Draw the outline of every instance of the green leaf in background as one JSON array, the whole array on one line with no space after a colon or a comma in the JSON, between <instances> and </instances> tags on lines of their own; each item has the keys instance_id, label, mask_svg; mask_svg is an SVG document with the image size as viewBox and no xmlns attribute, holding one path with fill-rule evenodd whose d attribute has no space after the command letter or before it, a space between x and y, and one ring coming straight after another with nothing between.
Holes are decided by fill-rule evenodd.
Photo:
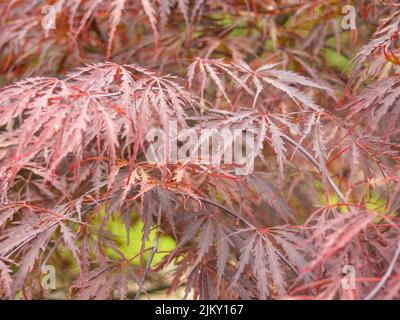
<instances>
[{"instance_id":1,"label":"green leaf in background","mask_svg":"<svg viewBox=\"0 0 400 320\"><path fill-rule=\"evenodd\" d=\"M107 223L105 230L110 233L111 237L115 242L119 251L123 254L125 259L130 260L133 264L137 265L141 262L139 256L142 244L143 231L143 223L135 211L132 211L130 216L131 220L131 225L129 235L129 243L128 241L125 223L121 217L117 215L112 216ZM152 266L160 262L168 253L168 252L176 248L176 241L172 237L165 235L159 235L158 250L154 256L152 262ZM149 249L144 253L143 257L145 261L150 257L156 234L156 230L154 229L150 231L149 239L145 242L145 250ZM105 253L109 258L118 260L122 258L120 256L112 247L107 246L105 249ZM105 209L102 209L99 214L92 222L92 226L99 228L102 222L101 221L105 214Z\"/></svg>"},{"instance_id":2,"label":"green leaf in background","mask_svg":"<svg viewBox=\"0 0 400 320\"><path fill-rule=\"evenodd\" d=\"M351 71L351 66L349 63L349 59L343 55L332 49L323 49L322 51L323 57L325 61L329 67L332 67L342 72L344 75L349 76Z\"/></svg>"},{"instance_id":3,"label":"green leaf in background","mask_svg":"<svg viewBox=\"0 0 400 320\"><path fill-rule=\"evenodd\" d=\"M143 222L139 219L130 227L129 241L128 245L125 225L120 218L111 218L107 225L107 230L112 232L121 252L123 253L126 259L131 259L140 253L142 236ZM176 242L171 236L159 236L158 247L158 252L153 256L152 265L155 265L160 262L167 253L162 253L164 252L173 250L176 246ZM149 249L153 248L156 232L154 228L150 233L149 239L145 242L145 249ZM118 259L119 257L112 248L108 247L106 250L107 255L112 258ZM151 250L147 250L144 254L144 257L146 261L151 254ZM139 264L140 260L139 256L132 260L132 263Z\"/></svg>"}]
</instances>

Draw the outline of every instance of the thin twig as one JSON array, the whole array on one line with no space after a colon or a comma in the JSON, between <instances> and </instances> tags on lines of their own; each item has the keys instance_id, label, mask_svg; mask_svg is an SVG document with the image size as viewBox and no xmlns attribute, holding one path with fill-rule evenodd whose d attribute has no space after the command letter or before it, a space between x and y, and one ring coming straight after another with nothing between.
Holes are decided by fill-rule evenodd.
<instances>
[{"instance_id":1,"label":"thin twig","mask_svg":"<svg viewBox=\"0 0 400 320\"><path fill-rule=\"evenodd\" d=\"M396 263L400 255L400 241L399 241L397 250L387 270L379 282L374 288L364 299L365 300L370 300L374 298L374 297L379 291L383 286L392 273Z\"/></svg>"},{"instance_id":2,"label":"thin twig","mask_svg":"<svg viewBox=\"0 0 400 320\"><path fill-rule=\"evenodd\" d=\"M247 225L249 227L257 232L261 237L265 239L265 235L260 232L258 228L245 219L228 208L218 203L206 198L199 197L199 199L210 204L215 206L221 209L226 212L231 216L241 221ZM281 252L277 251L278 256L282 259L293 272L297 275L299 275L299 273L296 269L286 258Z\"/></svg>"},{"instance_id":3,"label":"thin twig","mask_svg":"<svg viewBox=\"0 0 400 320\"><path fill-rule=\"evenodd\" d=\"M154 258L154 257L158 250L158 244L160 231L161 219L162 216L161 211L161 206L160 204L159 208L157 220L156 234L155 237L152 250L148 261L144 272L137 291L135 296L135 300L138 300L140 296L143 289L144 284L151 267L151 264Z\"/></svg>"},{"instance_id":4,"label":"thin twig","mask_svg":"<svg viewBox=\"0 0 400 320\"><path fill-rule=\"evenodd\" d=\"M146 279L148 273L149 273L153 259L158 250L159 231L159 227L158 225L157 229L153 246L153 248L152 250L148 261L144 272L142 277L141 282L135 296L135 300L138 300L141 294L143 286Z\"/></svg>"},{"instance_id":5,"label":"thin twig","mask_svg":"<svg viewBox=\"0 0 400 320\"><path fill-rule=\"evenodd\" d=\"M321 174L323 172L318 162L308 151L295 141L288 136L282 133L281 136L288 142L300 150L300 152L310 160L315 167L317 167ZM329 175L324 176L327 180L327 181L332 188L341 200L342 202L346 202L345 198L340 190L332 179Z\"/></svg>"},{"instance_id":6,"label":"thin twig","mask_svg":"<svg viewBox=\"0 0 400 320\"><path fill-rule=\"evenodd\" d=\"M285 134L281 132L281 137L287 141L289 143L295 147L305 156L309 159L314 166L318 169L321 174L324 174L322 168L321 168L319 163L307 150L294 140ZM329 175L325 175L326 180L341 200L342 202L346 202L345 198L340 190L332 179ZM232 116L235 114L233 113L225 110L209 109L210 112L227 116ZM250 113L245 116L251 115L251 113Z\"/></svg>"}]
</instances>

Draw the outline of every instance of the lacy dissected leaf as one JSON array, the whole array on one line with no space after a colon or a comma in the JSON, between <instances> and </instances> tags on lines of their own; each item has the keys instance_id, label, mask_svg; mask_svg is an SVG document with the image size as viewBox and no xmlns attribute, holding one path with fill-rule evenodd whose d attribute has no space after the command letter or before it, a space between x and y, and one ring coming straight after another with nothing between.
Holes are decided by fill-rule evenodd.
<instances>
[{"instance_id":1,"label":"lacy dissected leaf","mask_svg":"<svg viewBox=\"0 0 400 320\"><path fill-rule=\"evenodd\" d=\"M53 78L32 78L2 89L0 93L0 124L10 123L18 118L24 120L20 124L13 127L9 131L18 133L21 138L8 147L14 153L5 155L0 161L4 181L12 182L18 171L25 167L32 159L36 160L36 170L55 170L64 159L73 154L76 160L82 159L83 152L92 147L95 154L85 156L100 160L104 157L115 163L118 155L118 149L125 146L120 144L137 141L137 149L145 138L147 119L152 116L158 117L164 125L173 114L184 126L185 109L191 106L191 99L188 93L170 78L157 77L151 72L136 66L121 66L111 63L102 63L82 68L71 74L64 80ZM135 81L132 72L140 72L144 77ZM8 170L10 165L14 166L12 170ZM44 150L52 150L45 154Z\"/></svg>"},{"instance_id":2,"label":"lacy dissected leaf","mask_svg":"<svg viewBox=\"0 0 400 320\"><path fill-rule=\"evenodd\" d=\"M7 266L8 265L1 260L0 261L0 296L3 297L10 299L12 298L12 281L13 281L11 276L12 270Z\"/></svg>"},{"instance_id":3,"label":"lacy dissected leaf","mask_svg":"<svg viewBox=\"0 0 400 320\"><path fill-rule=\"evenodd\" d=\"M350 110L347 117L354 119L359 123L364 119L369 127L373 132L377 130L384 121L385 123L385 133L390 134L398 128L400 110L399 106L400 86L399 88L400 76L394 76L389 78L378 81L369 86L362 92L356 98L351 104L347 106Z\"/></svg>"},{"instance_id":4,"label":"lacy dissected leaf","mask_svg":"<svg viewBox=\"0 0 400 320\"><path fill-rule=\"evenodd\" d=\"M30 243L25 250L27 250L25 254L19 263L19 267L18 271L15 275L12 286L14 294L23 287L25 279L32 270L35 264L36 260L40 257L40 253L43 253L45 250L48 242L54 231L54 228L51 228L43 232Z\"/></svg>"},{"instance_id":5,"label":"lacy dissected leaf","mask_svg":"<svg viewBox=\"0 0 400 320\"><path fill-rule=\"evenodd\" d=\"M324 227L320 227L318 231L314 236L317 240L321 241L321 249L318 253L317 258L312 261L306 269L310 270L324 262L338 251L347 246L351 242L353 238L361 232L372 222L374 215L367 213L354 212L349 217L339 217L328 222Z\"/></svg>"},{"instance_id":6,"label":"lacy dissected leaf","mask_svg":"<svg viewBox=\"0 0 400 320\"><path fill-rule=\"evenodd\" d=\"M395 12L394 14L384 20L383 22L375 33L372 40L367 44L361 48L354 60L354 65L353 74L359 71L365 61L370 58L376 56L377 52L383 53L387 60L397 63L399 62L397 57L395 56L393 52L400 28L400 16L399 12Z\"/></svg>"},{"instance_id":7,"label":"lacy dissected leaf","mask_svg":"<svg viewBox=\"0 0 400 320\"><path fill-rule=\"evenodd\" d=\"M301 234L290 229L282 228L270 229L266 232L260 231L256 233L252 232L249 237L245 240L244 245L241 249L241 252L237 267L237 270L232 282L231 286L235 286L236 283L245 270L246 266L250 265L253 273L257 280L257 285L261 299L266 299L275 294L282 296L286 294L288 284L286 275L289 269L295 276L306 263L306 257L311 253L310 249L302 245L303 241Z\"/></svg>"}]
</instances>

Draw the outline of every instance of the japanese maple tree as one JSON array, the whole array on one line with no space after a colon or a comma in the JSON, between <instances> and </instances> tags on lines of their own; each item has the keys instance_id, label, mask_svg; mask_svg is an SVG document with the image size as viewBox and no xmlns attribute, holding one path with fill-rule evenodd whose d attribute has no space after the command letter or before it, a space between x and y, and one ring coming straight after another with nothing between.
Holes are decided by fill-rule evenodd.
<instances>
[{"instance_id":1,"label":"japanese maple tree","mask_svg":"<svg viewBox=\"0 0 400 320\"><path fill-rule=\"evenodd\" d=\"M396 1L204 0L5 0L0 3L0 298L41 299L54 297L52 290L42 286L43 268L50 264L57 270L57 289L63 299L128 299L151 298L154 291L163 290L185 298L212 299L400 299L400 152L400 63L399 56L400 6ZM172 122L178 132L223 132L252 130L252 168L244 174L239 163L208 163L193 157L172 161L166 156L154 163L146 155L153 141L148 138L154 127L168 134ZM348 4L355 6L357 29L342 29L342 8ZM217 138L218 154L227 156L227 150ZM174 245L164 248L161 240L169 238ZM139 225L139 237L131 235Z\"/></svg>"}]
</instances>

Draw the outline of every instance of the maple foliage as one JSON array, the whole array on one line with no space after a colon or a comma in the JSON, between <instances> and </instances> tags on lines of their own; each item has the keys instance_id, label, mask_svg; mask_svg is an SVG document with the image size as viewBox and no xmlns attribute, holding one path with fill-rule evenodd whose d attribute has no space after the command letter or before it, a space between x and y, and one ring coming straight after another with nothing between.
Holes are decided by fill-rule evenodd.
<instances>
[{"instance_id":1,"label":"maple foliage","mask_svg":"<svg viewBox=\"0 0 400 320\"><path fill-rule=\"evenodd\" d=\"M10 0L0 2L0 298L49 298L52 293L41 285L41 269L49 263L61 270L63 297L74 299L135 299L152 296L145 285L167 284L167 294L183 291L183 298L211 299L400 299L400 186L399 169L400 149L399 6L395 3L356 1L358 30L340 30L341 9L347 1L319 1L115 0L42 0L24 1ZM239 176L237 163L210 164L192 156L186 161L168 161L167 157L156 163L148 160L149 134L154 127L168 132L172 120L180 132L218 132L254 130L254 169ZM355 287L350 290L344 286L346 265L355 269ZM139 219L142 228L136 245L129 242L132 225ZM165 236L173 238L177 245L166 251L160 250L160 239ZM44 6L54 15L54 28L43 27ZM127 239L127 247L139 245L139 253L132 256L121 248L121 238ZM109 227L117 220L123 222L124 232L117 234ZM332 62L332 57L348 60L344 69ZM230 156L220 140L216 146L220 155Z\"/></svg>"}]
</instances>

